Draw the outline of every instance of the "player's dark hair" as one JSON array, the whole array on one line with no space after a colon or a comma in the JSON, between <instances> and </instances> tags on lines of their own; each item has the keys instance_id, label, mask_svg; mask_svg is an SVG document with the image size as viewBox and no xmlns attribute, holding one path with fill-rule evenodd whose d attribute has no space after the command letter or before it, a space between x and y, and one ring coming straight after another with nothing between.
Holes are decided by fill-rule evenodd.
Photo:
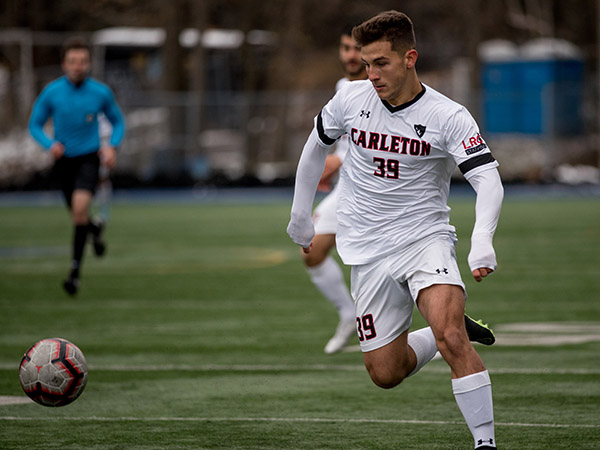
<instances>
[{"instance_id":1,"label":"player's dark hair","mask_svg":"<svg viewBox=\"0 0 600 450\"><path fill-rule=\"evenodd\" d=\"M340 30L340 35L343 36L352 36L352 32L355 25L356 24L344 24ZM354 22L357 23L359 22Z\"/></svg>"},{"instance_id":2,"label":"player's dark hair","mask_svg":"<svg viewBox=\"0 0 600 450\"><path fill-rule=\"evenodd\" d=\"M61 49L61 61L64 61L66 55L69 50L78 49L82 49L87 50L90 54L91 52L90 48L86 40L83 37L76 36L69 38L63 43Z\"/></svg>"},{"instance_id":3,"label":"player's dark hair","mask_svg":"<svg viewBox=\"0 0 600 450\"><path fill-rule=\"evenodd\" d=\"M364 46L380 40L385 40L390 42L393 50L402 54L411 49L415 49L416 41L412 20L405 14L394 10L390 10L381 13L355 27L352 32L352 36L360 46Z\"/></svg>"}]
</instances>

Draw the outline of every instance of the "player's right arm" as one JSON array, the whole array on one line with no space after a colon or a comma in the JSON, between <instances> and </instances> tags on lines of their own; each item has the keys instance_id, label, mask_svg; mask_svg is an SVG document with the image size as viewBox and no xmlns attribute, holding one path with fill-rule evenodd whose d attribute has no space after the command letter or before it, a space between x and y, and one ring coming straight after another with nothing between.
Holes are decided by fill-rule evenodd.
<instances>
[{"instance_id":1,"label":"player's right arm","mask_svg":"<svg viewBox=\"0 0 600 450\"><path fill-rule=\"evenodd\" d=\"M309 249L314 235L314 226L312 220L312 208L318 184L325 165L325 161L328 153L328 146L323 146L319 141L317 135L317 131L313 129L303 149L298 166L296 174L293 202L291 212L291 218L287 228L287 232L293 242L299 245L305 249Z\"/></svg>"},{"instance_id":2,"label":"player's right arm","mask_svg":"<svg viewBox=\"0 0 600 450\"><path fill-rule=\"evenodd\" d=\"M326 159L330 149L344 132L338 118L343 117L341 110L341 96L342 88L329 102L315 118L314 127L303 149L297 169L294 192L294 196L291 213L291 218L287 228L287 233L295 243L301 246L308 252L315 232L312 220L312 210L315 194L325 166Z\"/></svg>"},{"instance_id":3,"label":"player's right arm","mask_svg":"<svg viewBox=\"0 0 600 450\"><path fill-rule=\"evenodd\" d=\"M51 151L52 155L56 158L59 151L59 147L60 143L56 142L44 132L44 126L52 114L51 102L49 101L47 88L39 96L34 103L29 122L29 130L32 137L46 150Z\"/></svg>"}]
</instances>

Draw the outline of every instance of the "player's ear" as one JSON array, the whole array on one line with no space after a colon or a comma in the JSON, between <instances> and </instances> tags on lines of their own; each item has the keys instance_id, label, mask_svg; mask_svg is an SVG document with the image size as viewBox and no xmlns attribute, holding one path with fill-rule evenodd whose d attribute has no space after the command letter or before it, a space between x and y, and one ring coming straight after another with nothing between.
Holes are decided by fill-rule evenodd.
<instances>
[{"instance_id":1,"label":"player's ear","mask_svg":"<svg viewBox=\"0 0 600 450\"><path fill-rule=\"evenodd\" d=\"M410 49L405 53L404 58L407 70L408 69L412 69L415 65L418 58L418 52L414 49Z\"/></svg>"}]
</instances>

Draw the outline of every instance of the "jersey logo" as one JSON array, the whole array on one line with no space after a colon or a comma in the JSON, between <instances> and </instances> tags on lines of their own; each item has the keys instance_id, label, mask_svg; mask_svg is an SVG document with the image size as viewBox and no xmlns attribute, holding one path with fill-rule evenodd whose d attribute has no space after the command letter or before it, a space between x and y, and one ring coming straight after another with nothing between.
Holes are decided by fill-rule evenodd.
<instances>
[{"instance_id":1,"label":"jersey logo","mask_svg":"<svg viewBox=\"0 0 600 450\"><path fill-rule=\"evenodd\" d=\"M466 139L462 141L462 144L466 154L469 155L485 150L488 147L479 133L475 136L471 137L467 140Z\"/></svg>"},{"instance_id":2,"label":"jersey logo","mask_svg":"<svg viewBox=\"0 0 600 450\"><path fill-rule=\"evenodd\" d=\"M426 126L418 124L415 124L414 127L415 131L418 136L418 137L422 137L425 133L426 129Z\"/></svg>"},{"instance_id":3,"label":"jersey logo","mask_svg":"<svg viewBox=\"0 0 600 450\"><path fill-rule=\"evenodd\" d=\"M361 110L360 117L366 117L368 119L371 113L371 111L369 111Z\"/></svg>"}]
</instances>

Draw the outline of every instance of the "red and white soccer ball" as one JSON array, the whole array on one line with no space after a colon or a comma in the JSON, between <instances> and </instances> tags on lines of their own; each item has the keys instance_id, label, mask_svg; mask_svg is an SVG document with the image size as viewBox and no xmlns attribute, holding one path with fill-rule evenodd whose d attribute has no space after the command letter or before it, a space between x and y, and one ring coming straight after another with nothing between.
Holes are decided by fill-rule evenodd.
<instances>
[{"instance_id":1,"label":"red and white soccer ball","mask_svg":"<svg viewBox=\"0 0 600 450\"><path fill-rule=\"evenodd\" d=\"M74 344L64 339L58 338L50 338L41 340L28 349L21 361L19 369L19 376L21 385L25 393L36 402L45 406L64 406L76 400L82 393L86 385L88 377L87 363L81 350Z\"/></svg>"}]
</instances>

